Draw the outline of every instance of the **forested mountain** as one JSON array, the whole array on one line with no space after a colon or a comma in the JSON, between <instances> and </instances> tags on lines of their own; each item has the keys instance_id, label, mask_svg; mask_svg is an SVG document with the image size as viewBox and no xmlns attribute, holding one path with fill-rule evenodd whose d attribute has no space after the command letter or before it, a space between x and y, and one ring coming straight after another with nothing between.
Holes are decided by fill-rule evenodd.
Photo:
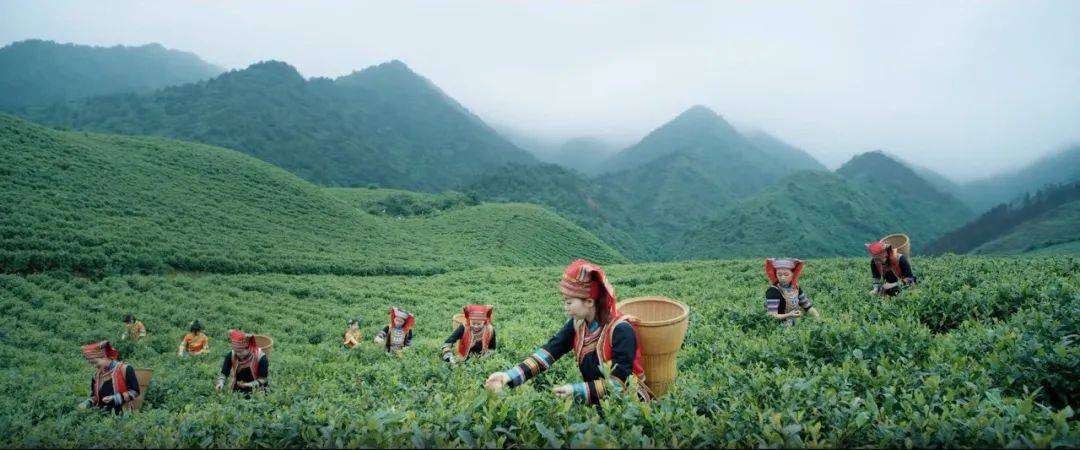
<instances>
[{"instance_id":1,"label":"forested mountain","mask_svg":"<svg viewBox=\"0 0 1080 450\"><path fill-rule=\"evenodd\" d=\"M157 43L134 47L123 46L99 47L59 43L41 40L24 40L0 48L0 110L13 111L26 106L48 104L102 95L133 92L147 92L168 86L189 83L210 78L224 72L220 68L208 63L191 53L167 49Z\"/></svg>"},{"instance_id":2,"label":"forested mountain","mask_svg":"<svg viewBox=\"0 0 1080 450\"><path fill-rule=\"evenodd\" d=\"M1010 232L975 248L972 253L985 255L1030 253L1049 254L1080 254L1080 201L1074 200L1052 209L1021 223Z\"/></svg>"},{"instance_id":3,"label":"forested mountain","mask_svg":"<svg viewBox=\"0 0 1080 450\"><path fill-rule=\"evenodd\" d=\"M237 149L326 187L385 187L434 192L456 189L465 193L430 198L405 190L376 197L364 196L376 191L348 191L353 199L365 198L361 210L399 217L425 216L474 205L479 201L532 203L544 206L589 231L622 254L636 260L745 256L782 250L808 255L847 255L856 243L887 231L905 231L914 238L916 249L969 220L972 211L953 196L962 197L977 209L992 199L1029 192L1047 183L1080 179L1080 147L1074 147L1015 172L961 186L934 172L877 152L859 155L832 174L806 152L762 131L740 133L718 114L703 106L694 106L648 134L638 143L618 152L600 139L574 138L557 147L536 141L540 158L558 165L539 164L538 158L508 140L430 82L396 60L341 77L307 79L286 63L268 60L202 81L155 89L152 69L130 69L125 77L110 77L109 70L157 61L155 68L209 66L193 55L167 50L159 46L95 48L28 40L0 49L0 61L32 61L58 74L79 66L81 75L63 75L70 80L111 79L111 95L78 94L46 76L27 89L42 98L15 110L35 121L81 130L171 137ZM32 78L26 65L3 75L24 81ZM57 67L57 55L66 52L81 55ZM990 217L1020 225L1011 206L1007 220L991 213ZM979 251L1019 245L1014 238ZM1059 223L1070 215L1063 210L1046 223ZM199 79L197 75L177 69L171 75ZM1041 240L1043 248L1063 238L1050 236ZM785 187L797 188L800 199L790 199ZM748 229L774 231L752 236L746 235ZM1040 236L1054 233L1040 228Z\"/></svg>"},{"instance_id":4,"label":"forested mountain","mask_svg":"<svg viewBox=\"0 0 1080 450\"><path fill-rule=\"evenodd\" d=\"M936 240L926 251L930 253L966 253L974 251L982 253L999 252L1016 253L1080 240L1080 215L1077 210L1080 205L1080 182L1049 186L1005 204L999 204L974 220Z\"/></svg>"},{"instance_id":5,"label":"forested mountain","mask_svg":"<svg viewBox=\"0 0 1080 450\"><path fill-rule=\"evenodd\" d=\"M804 170L823 171L828 169L805 151L789 144L764 131L757 130L744 134L749 142L772 158L773 162L784 170L791 171Z\"/></svg>"},{"instance_id":6,"label":"forested mountain","mask_svg":"<svg viewBox=\"0 0 1080 450\"><path fill-rule=\"evenodd\" d=\"M331 80L324 78L305 80L291 65L269 60L206 81L169 88L147 94L127 94L99 97L31 110L27 116L40 122L88 130L129 134L151 134L201 142L239 150L281 167L311 181L329 186L365 186L370 184L419 190L442 190L511 162L534 163L534 157L499 136L495 131L428 81L396 60Z\"/></svg>"},{"instance_id":7,"label":"forested mountain","mask_svg":"<svg viewBox=\"0 0 1080 450\"><path fill-rule=\"evenodd\" d=\"M918 252L921 245L964 222L971 215L957 199L938 191L903 165L878 151L856 156L836 172L806 171L795 173L721 211L705 224L672 241L665 252L670 259L693 259L780 256L788 255L802 257L853 256L863 254L863 244L894 232L904 232L912 238L914 251Z\"/></svg>"},{"instance_id":8,"label":"forested mountain","mask_svg":"<svg viewBox=\"0 0 1080 450\"><path fill-rule=\"evenodd\" d=\"M662 236L664 241L696 226L698 222L715 215L719 210L759 190L801 167L814 165L811 156L770 136L757 136L764 148L760 148L739 133L719 115L706 107L698 105L691 108L649 134L635 145L614 155L605 164L605 173L595 180L622 202L628 211L654 236Z\"/></svg>"}]
</instances>

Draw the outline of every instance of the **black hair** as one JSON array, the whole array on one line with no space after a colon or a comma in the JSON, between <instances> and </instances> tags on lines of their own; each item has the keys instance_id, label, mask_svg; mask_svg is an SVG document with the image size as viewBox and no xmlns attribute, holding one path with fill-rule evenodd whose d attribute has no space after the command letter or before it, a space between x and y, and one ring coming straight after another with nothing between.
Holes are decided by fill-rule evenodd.
<instances>
[{"instance_id":1,"label":"black hair","mask_svg":"<svg viewBox=\"0 0 1080 450\"><path fill-rule=\"evenodd\" d=\"M135 319L134 315L129 313L130 314L125 315L124 319L122 320L126 323L132 323L136 320Z\"/></svg>"},{"instance_id":2,"label":"black hair","mask_svg":"<svg viewBox=\"0 0 1080 450\"><path fill-rule=\"evenodd\" d=\"M193 333L197 333L202 331L203 330L203 326L199 320L196 320L191 323L190 327L190 331Z\"/></svg>"}]
</instances>

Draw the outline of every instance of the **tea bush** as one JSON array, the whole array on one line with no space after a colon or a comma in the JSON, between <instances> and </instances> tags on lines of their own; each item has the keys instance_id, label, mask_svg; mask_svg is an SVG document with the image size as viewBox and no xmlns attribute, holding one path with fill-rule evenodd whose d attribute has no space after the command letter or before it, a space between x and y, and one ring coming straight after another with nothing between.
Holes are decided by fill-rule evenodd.
<instances>
[{"instance_id":1,"label":"tea bush","mask_svg":"<svg viewBox=\"0 0 1080 450\"><path fill-rule=\"evenodd\" d=\"M564 321L556 287L561 267L485 268L429 276L239 275L124 275L92 280L66 275L0 275L0 375L0 446L9 447L584 447L856 447L1077 447L1080 443L1077 417L1080 352L1075 342L1080 318L1080 258L1061 256L1032 258L918 258L913 262L922 284L891 300L868 297L869 276L865 259L810 260L801 282L823 315L822 320L805 319L793 328L780 328L763 313L764 278L758 260L610 266L608 272L620 298L664 294L691 305L690 328L679 356L679 380L669 395L651 404L609 398L599 410L554 399L549 388L579 379L569 358L521 388L495 395L480 388L487 373L508 368L545 341ZM116 417L76 411L75 404L86 396L91 372L77 346L121 334L121 315L130 311L146 323L151 334L141 343L120 342L125 361L156 371L142 413ZM212 387L232 326L274 336L270 393L252 399L216 394ZM493 357L448 367L439 360L439 347L450 331L450 318L464 303L493 303L501 348ZM415 346L399 357L389 357L369 341L351 352L340 349L346 319L357 317L368 341L384 325L390 304L417 313ZM189 321L198 318L211 336L212 356L178 360L174 351Z\"/></svg>"}]
</instances>

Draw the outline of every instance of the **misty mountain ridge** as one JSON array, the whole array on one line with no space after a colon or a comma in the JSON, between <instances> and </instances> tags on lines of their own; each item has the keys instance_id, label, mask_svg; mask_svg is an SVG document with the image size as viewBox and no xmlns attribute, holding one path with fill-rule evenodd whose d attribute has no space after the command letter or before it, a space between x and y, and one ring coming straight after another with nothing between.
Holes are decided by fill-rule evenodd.
<instances>
[{"instance_id":1,"label":"misty mountain ridge","mask_svg":"<svg viewBox=\"0 0 1080 450\"><path fill-rule=\"evenodd\" d=\"M498 169L508 163L535 163L536 159L497 134L492 128L400 61L388 62L335 79L319 78L306 79L291 65L278 61L263 61L206 81L163 89L147 94L122 94L93 98L29 110L25 115L36 121L82 129L127 134L152 134L206 143L239 150L282 167L306 179L328 186L365 186L370 184L418 190L442 190L479 174Z\"/></svg>"},{"instance_id":2,"label":"misty mountain ridge","mask_svg":"<svg viewBox=\"0 0 1080 450\"><path fill-rule=\"evenodd\" d=\"M1006 204L999 204L970 222L938 238L926 249L931 254L952 253L1019 253L1033 251L1046 251L1050 248L1080 241L1080 206L1080 181L1058 185L1051 185Z\"/></svg>"},{"instance_id":3,"label":"misty mountain ridge","mask_svg":"<svg viewBox=\"0 0 1080 450\"><path fill-rule=\"evenodd\" d=\"M977 212L985 211L995 205L1012 201L1028 193L1032 193L1048 185L1071 182L1080 180L1080 144L1074 144L1046 155L1020 168L962 184L958 195Z\"/></svg>"},{"instance_id":4,"label":"misty mountain ridge","mask_svg":"<svg viewBox=\"0 0 1080 450\"><path fill-rule=\"evenodd\" d=\"M878 151L857 155L836 171L798 171L722 210L710 220L668 244L664 252L672 259L732 258L793 255L808 257L855 256L865 253L862 244L894 232L903 232L911 237L915 248L963 223L971 214L960 201L939 191L904 165Z\"/></svg>"},{"instance_id":5,"label":"misty mountain ridge","mask_svg":"<svg viewBox=\"0 0 1080 450\"><path fill-rule=\"evenodd\" d=\"M335 78L305 78L292 66L282 61L264 61L202 81L145 92L132 91L25 108L20 113L40 122L81 129L126 134L154 134L217 145L248 153L324 186L381 186L423 191L461 189L490 201L527 202L544 205L590 231L623 254L637 260L659 260L688 257L725 257L800 247L779 231L788 227L807 255L839 256L848 254L854 242L885 230L909 232L919 247L955 228L973 215L970 208L956 199L965 192L990 197L985 186L958 184L935 172L879 151L858 154L832 173L806 152L763 131L739 131L722 116L702 105L692 106L621 151L601 139L581 137L557 143L512 134L502 127L498 131L403 62L395 59ZM1074 177L1079 146L997 179L1012 179L1008 193L1047 180ZM746 227L778 231L762 239L746 236ZM786 198L788 188L798 190L800 202ZM779 220L762 212L773 211L785 204ZM729 242L715 241L718 232L725 239L739 238Z\"/></svg>"},{"instance_id":6,"label":"misty mountain ridge","mask_svg":"<svg viewBox=\"0 0 1080 450\"><path fill-rule=\"evenodd\" d=\"M224 72L221 68L204 61L195 54L166 48L156 43L137 46L121 46L103 47L57 43L53 41L32 39L12 43L0 49L0 110L14 111L26 107L80 99L93 96L134 92L148 92L168 86L193 82L210 78Z\"/></svg>"}]
</instances>

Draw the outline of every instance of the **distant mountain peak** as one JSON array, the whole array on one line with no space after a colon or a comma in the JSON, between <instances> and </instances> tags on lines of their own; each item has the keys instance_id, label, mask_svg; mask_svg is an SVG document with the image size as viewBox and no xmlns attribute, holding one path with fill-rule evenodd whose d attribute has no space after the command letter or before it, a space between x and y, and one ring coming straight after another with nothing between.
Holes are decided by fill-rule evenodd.
<instances>
[{"instance_id":1,"label":"distant mountain peak","mask_svg":"<svg viewBox=\"0 0 1080 450\"><path fill-rule=\"evenodd\" d=\"M910 171L906 166L879 149L870 151L855 155L837 171L842 173L849 172L870 171L877 167L887 169L900 168Z\"/></svg>"},{"instance_id":2,"label":"distant mountain peak","mask_svg":"<svg viewBox=\"0 0 1080 450\"><path fill-rule=\"evenodd\" d=\"M680 114L670 121L665 126L673 124L687 124L693 126L699 126L703 125L710 126L714 126L719 125L734 132L734 129L722 116L706 106L698 104L691 107Z\"/></svg>"},{"instance_id":3,"label":"distant mountain peak","mask_svg":"<svg viewBox=\"0 0 1080 450\"><path fill-rule=\"evenodd\" d=\"M263 60L250 65L243 71L269 72L274 73L293 74L300 75L298 70L293 66L285 62L277 60Z\"/></svg>"},{"instance_id":4,"label":"distant mountain peak","mask_svg":"<svg viewBox=\"0 0 1080 450\"><path fill-rule=\"evenodd\" d=\"M0 47L0 110L14 110L28 106L42 106L103 95L150 92L158 89L210 79L222 73L222 69L203 60L193 53L167 48L157 42L135 46L115 45L110 47L84 45L37 39L28 39Z\"/></svg>"},{"instance_id":5,"label":"distant mountain peak","mask_svg":"<svg viewBox=\"0 0 1080 450\"><path fill-rule=\"evenodd\" d=\"M342 81L348 83L355 81L360 82L367 80L379 79L384 80L388 79L403 80L421 80L426 83L430 83L425 78L414 71L406 64L399 60L395 59L390 61L367 67L361 70L354 71L347 75L338 78L337 81Z\"/></svg>"},{"instance_id":6,"label":"distant mountain peak","mask_svg":"<svg viewBox=\"0 0 1080 450\"><path fill-rule=\"evenodd\" d=\"M704 105L699 104L695 104L683 112L680 116L697 116L714 118L721 117L717 113L710 108Z\"/></svg>"},{"instance_id":7,"label":"distant mountain peak","mask_svg":"<svg viewBox=\"0 0 1080 450\"><path fill-rule=\"evenodd\" d=\"M274 60L265 60L250 65L246 68L232 71L210 81L213 82L233 82L237 80L247 83L256 79L261 81L257 84L265 87L270 87L284 85L299 85L307 82L295 67L285 62Z\"/></svg>"}]
</instances>

